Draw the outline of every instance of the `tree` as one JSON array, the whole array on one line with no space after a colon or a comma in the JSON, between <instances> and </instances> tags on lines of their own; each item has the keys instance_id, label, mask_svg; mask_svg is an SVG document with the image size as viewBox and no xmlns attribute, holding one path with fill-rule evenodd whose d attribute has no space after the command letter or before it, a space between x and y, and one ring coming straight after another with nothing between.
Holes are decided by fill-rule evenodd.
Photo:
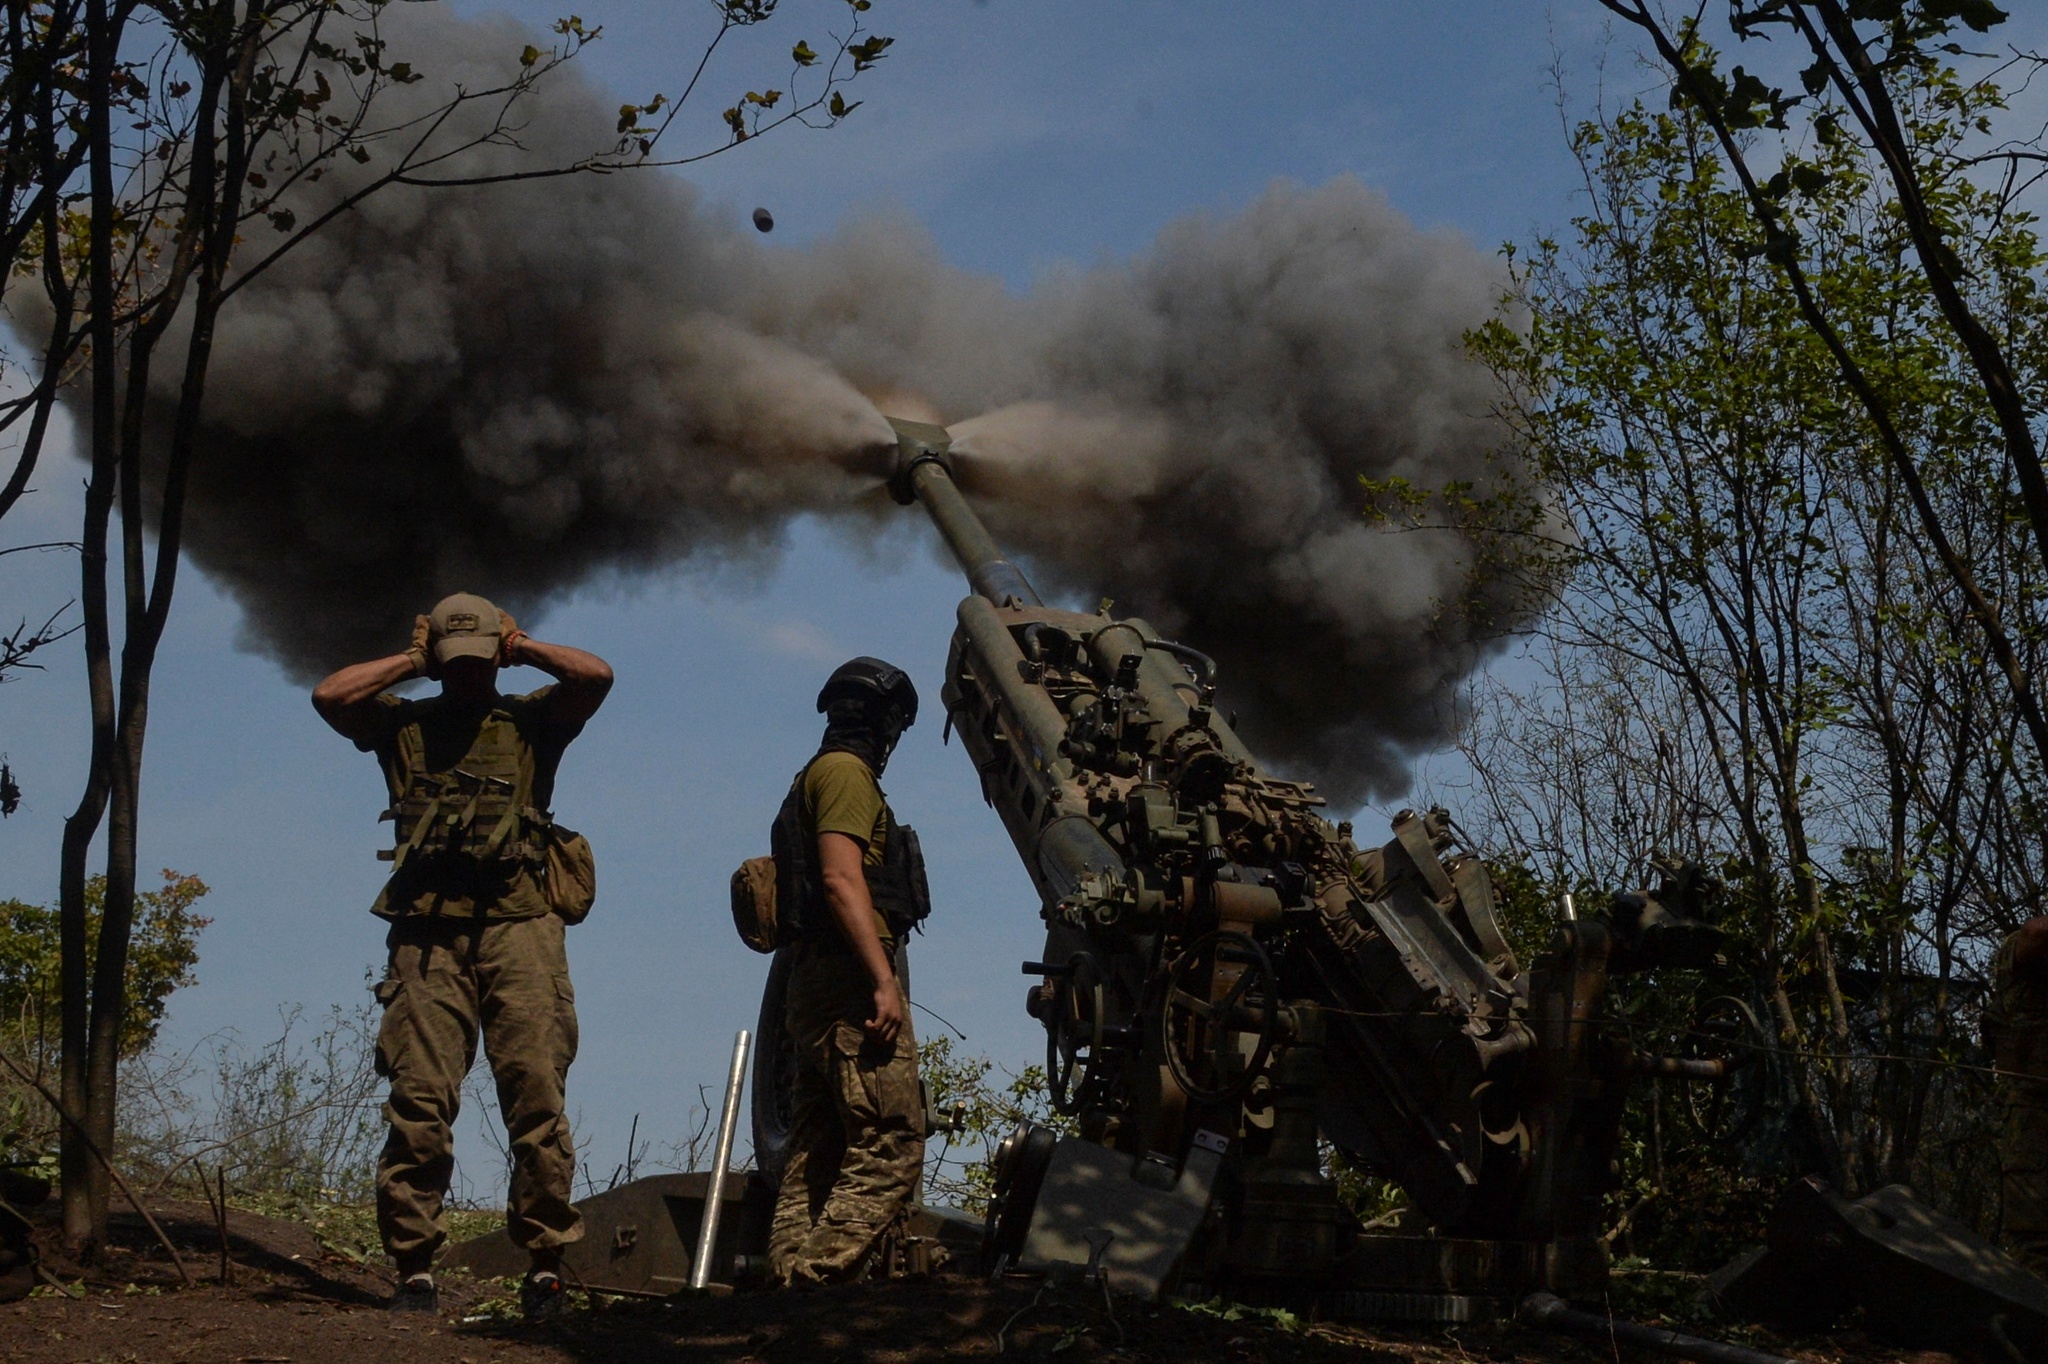
<instances>
[{"instance_id":1,"label":"tree","mask_svg":"<svg viewBox=\"0 0 2048 1364\"><path fill-rule=\"evenodd\" d=\"M1791 95L1738 65L1724 75L1695 17L1669 29L1644 0L1600 0L1602 5L1648 36L1673 77L1673 98L1698 110L1735 178L1802 317L1833 358L1882 443L1923 534L1957 588L2001 673L2039 759L2048 762L2048 718L2003 619L1931 498L1892 409L1851 350L1809 275L1809 254L1787 209L1790 202L1819 188L1828 171L1788 150L1778 171L1764 179L1755 172L1744 129L1788 130L1787 113L1805 107L1810 131L1822 151L1856 141L1879 162L1892 187L1891 208L1911 241L1920 272L1945 324L1964 351L2002 436L2006 478L2015 484L2040 557L2048 560L2048 480L2009 349L1983 320L1961 252L1968 224L1955 214L1952 196L1969 197L1970 177L1981 165L2003 163L2007 173L1997 197L2002 212L2037 181L2048 154L2040 139L2001 140L1984 108L1968 124L1944 124L1932 138L1908 100L1941 74L1947 59L1971 55L1957 40L1962 30L1985 34L2009 17L1989 0L1730 0L1728 27L1744 43L1784 31L1805 45L1812 62L1798 73L1803 93ZM2038 69L2044 58L2015 52L2014 63ZM1968 144L1970 132L1996 143L1980 153Z\"/></svg>"},{"instance_id":2,"label":"tree","mask_svg":"<svg viewBox=\"0 0 2048 1364\"><path fill-rule=\"evenodd\" d=\"M1794 1093L1799 1158L1853 1189L1907 1176L1924 1189L1954 1182L1940 1145L1972 1117L1937 1102L1971 1044L1956 1002L1992 942L2038 902L2043 769L1976 608L1987 602L2023 675L2042 662L2048 571L2005 479L2005 436L1871 152L1848 139L1822 140L1789 167L1772 229L1759 225L1747 186L1727 172L1717 129L1690 100L1665 112L1638 103L1579 125L1572 136L1591 202L1566 247L1546 241L1515 264L1512 314L1471 339L1502 379L1507 419L1534 478L1515 508L1470 505L1451 490L1427 504L1520 546L1532 580L1559 594L1540 628L1538 696L1483 690L1469 743L1491 841L1561 890L1636 880L1624 863L1655 849L1719 861L1747 984L1770 1022ZM1942 189L1971 310L2035 385L2048 311L2033 221L1996 193L1956 178ZM1935 67L1899 93L1923 146L1954 145L1999 97ZM1829 336L1815 330L1769 231L1799 241L1802 287L1828 319ZM1880 413L1839 379L1844 354ZM1943 529L1942 545L1922 533L1929 512Z\"/></svg>"},{"instance_id":3,"label":"tree","mask_svg":"<svg viewBox=\"0 0 2048 1364\"><path fill-rule=\"evenodd\" d=\"M0 410L0 426L26 422L13 469L0 489L0 518L15 503L40 456L51 405L66 382L83 384L89 471L80 541L80 613L93 736L87 774L61 845L62 1102L68 1114L62 1166L66 1242L83 1255L104 1240L110 1181L90 1150L113 1151L117 1068L129 1010L125 984L136 915L135 858L153 666L175 596L188 483L196 460L216 323L241 286L369 196L398 186L451 188L500 180L650 170L714 155L791 123L828 127L853 110L843 86L881 60L891 40L865 31L870 0L847 0L846 33L818 49L801 40L791 48L789 89L750 90L724 111L721 142L675 151L676 121L729 34L775 18L778 0L714 0L715 31L680 91L622 105L615 137L566 162L477 171L469 158L484 149L515 149L531 94L600 35L577 17L556 23L550 45L506 52L500 79L420 97L436 77L390 49L382 0L22 0L9 6L12 66L0 89L0 242L8 247L16 298L31 291L41 332L31 391ZM87 858L105 823L104 913L96 940L89 929ZM302 223L294 192L344 174L351 189ZM160 366L177 376L174 399L152 401L151 373Z\"/></svg>"},{"instance_id":4,"label":"tree","mask_svg":"<svg viewBox=\"0 0 2048 1364\"><path fill-rule=\"evenodd\" d=\"M174 992L192 983L200 935L211 921L193 912L209 888L197 877L165 869L161 888L138 893L127 964L126 995L129 1002L118 1050L123 1059L140 1055L153 1044ZM62 990L59 907L0 900L0 1047L41 1080L57 1063ZM12 1122L0 1129L0 1151L20 1144L30 1123L27 1116L36 1106L32 1093L12 1092ZM86 886L87 933L89 944L97 939L102 921L105 880L95 875Z\"/></svg>"},{"instance_id":5,"label":"tree","mask_svg":"<svg viewBox=\"0 0 2048 1364\"><path fill-rule=\"evenodd\" d=\"M76 200L73 182L85 161L89 145L82 99L85 88L79 68L85 37L78 0L39 4L8 0L6 29L0 36L0 128L4 128L4 150L0 150L0 243L13 275L37 278L62 321L49 330L56 349L44 348L38 365L28 369L27 391L0 405L0 433L12 433L24 426L11 467L0 484L0 519L20 501L38 464L51 415L71 353L69 317L75 292L74 271L63 255L64 221Z\"/></svg>"},{"instance_id":6,"label":"tree","mask_svg":"<svg viewBox=\"0 0 2048 1364\"><path fill-rule=\"evenodd\" d=\"M129 1002L118 1050L123 1057L138 1055L154 1044L173 992L193 983L200 934L212 921L195 913L193 908L210 890L199 877L164 869L160 889L139 892L128 960L127 994ZM0 900L0 1044L41 1074L55 1058L62 986L59 960L59 907ZM97 875L88 881L86 897L88 939L96 941L102 920L105 880Z\"/></svg>"}]
</instances>

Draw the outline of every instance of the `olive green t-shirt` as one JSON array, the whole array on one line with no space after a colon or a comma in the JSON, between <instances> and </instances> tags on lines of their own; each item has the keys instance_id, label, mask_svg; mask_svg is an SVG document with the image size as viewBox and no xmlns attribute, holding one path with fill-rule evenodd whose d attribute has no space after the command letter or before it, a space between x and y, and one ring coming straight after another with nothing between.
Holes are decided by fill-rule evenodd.
<instances>
[{"instance_id":1,"label":"olive green t-shirt","mask_svg":"<svg viewBox=\"0 0 2048 1364\"><path fill-rule=\"evenodd\" d=\"M484 719L493 712L509 718L517 734L519 771L534 809L549 810L559 762L569 743L582 731L582 722L564 723L551 703L556 688L550 684L525 695L500 697L488 711L456 707L440 695L412 699L380 694L372 727L355 741L359 749L377 754L394 806L409 788L414 774L409 747L421 754L420 767L430 775L461 767L477 739ZM550 912L545 894L531 868L522 864L484 880L469 875L450 882L431 868L396 872L379 895L372 912L388 919L416 913L506 919L534 917ZM400 742L405 729L418 727L419 742L411 747Z\"/></svg>"},{"instance_id":2,"label":"olive green t-shirt","mask_svg":"<svg viewBox=\"0 0 2048 1364\"><path fill-rule=\"evenodd\" d=\"M841 833L863 844L865 866L879 866L883 863L888 829L887 803L875 775L861 758L850 752L832 751L817 757L805 771L800 804L803 824L813 840L825 833ZM877 927L884 945L892 943L894 938L882 916L876 912Z\"/></svg>"}]
</instances>

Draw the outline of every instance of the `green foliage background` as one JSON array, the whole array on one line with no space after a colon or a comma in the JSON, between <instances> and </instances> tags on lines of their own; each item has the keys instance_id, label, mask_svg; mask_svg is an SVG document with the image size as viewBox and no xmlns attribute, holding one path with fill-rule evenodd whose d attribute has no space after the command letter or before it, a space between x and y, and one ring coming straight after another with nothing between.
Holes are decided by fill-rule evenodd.
<instances>
[{"instance_id":1,"label":"green foliage background","mask_svg":"<svg viewBox=\"0 0 2048 1364\"><path fill-rule=\"evenodd\" d=\"M139 893L128 970L128 1003L119 1050L124 1057L137 1055L153 1044L173 991L193 982L200 934L212 922L193 910L210 889L197 877L165 869L160 888ZM0 1040L18 1060L27 1059L39 1067L53 1058L60 1030L59 926L57 905L34 905L15 899L0 902ZM86 885L88 954L96 951L105 886L105 877L93 876Z\"/></svg>"},{"instance_id":2,"label":"green foliage background","mask_svg":"<svg viewBox=\"0 0 2048 1364\"><path fill-rule=\"evenodd\" d=\"M1974 370L1940 314L1881 168L1819 90L1799 127L1767 109L1745 136L1779 216L1766 233L1696 108L1638 98L1580 121L1570 133L1589 205L1564 234L1509 253L1511 287L1499 317L1468 340L1499 378L1514 457L1484 502L1466 488L1367 487L1382 525L1418 534L1451 523L1491 545L1472 571L1515 576L1544 608L1524 656L1537 680L1475 685L1465 750L1474 774L1464 792L1443 794L1492 854L1518 948L1538 944L1563 890L1595 912L1613 889L1642 884L1653 850L1706 861L1727 883L1718 911L1731 941L1725 969L1614 982L1615 1025L1652 1051L1684 1046L1709 999L1740 998L1761 1022L1750 1121L1736 1139L1700 1127L1676 1085L1645 1089L1628 1113L1612 1246L1666 1263L1707 1267L1759 1236L1763 1211L1784 1179L1816 1170L1852 1194L1895 1180L1984 1229L1996 1223L1995 1109L1976 1032L1983 968L1999 938L2042 904L2043 778L1975 627L1914 523L1896 469L1789 290L1781 264L1794 252L1838 333L1884 399L1941 513L2037 676L2048 659L2048 573L2030 546L1996 422ZM1999 126L2002 92L1933 61L1900 61L1885 73L1907 118L1929 204L1952 242L1972 306L2012 358L2030 395L2048 394L2048 267L2034 218L1965 166L1967 147ZM1689 61L1719 67L1695 36Z\"/></svg>"},{"instance_id":3,"label":"green foliage background","mask_svg":"<svg viewBox=\"0 0 2048 1364\"><path fill-rule=\"evenodd\" d=\"M0 903L0 1044L17 1063L46 1082L54 1070L61 1031L60 945L58 908L11 899ZM193 910L209 889L198 877L164 870L160 887L139 894L127 971L128 1007L123 1023L120 1052L124 1059L144 1054L155 1041L173 991L192 983L200 933L212 922ZM0 1160L24 1158L54 1146L54 1118L38 1095L8 1074L0 1074ZM105 887L105 878L94 876L87 883L88 951L96 949Z\"/></svg>"}]
</instances>

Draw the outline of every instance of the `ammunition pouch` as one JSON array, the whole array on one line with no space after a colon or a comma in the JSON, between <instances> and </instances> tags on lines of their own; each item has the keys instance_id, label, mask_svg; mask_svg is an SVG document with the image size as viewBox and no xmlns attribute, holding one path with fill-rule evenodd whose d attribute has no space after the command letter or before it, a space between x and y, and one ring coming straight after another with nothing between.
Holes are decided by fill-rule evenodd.
<instances>
[{"instance_id":1,"label":"ammunition pouch","mask_svg":"<svg viewBox=\"0 0 2048 1364\"><path fill-rule=\"evenodd\" d=\"M875 907L898 939L915 928L918 932L931 909L929 890L920 842L914 829L896 823L891 812L889 816L883 863L864 867L865 878Z\"/></svg>"},{"instance_id":2,"label":"ammunition pouch","mask_svg":"<svg viewBox=\"0 0 2048 1364\"><path fill-rule=\"evenodd\" d=\"M731 877L731 906L736 929L744 943L754 951L771 954L783 943L785 932L779 913L776 861L772 856L746 859Z\"/></svg>"},{"instance_id":3,"label":"ammunition pouch","mask_svg":"<svg viewBox=\"0 0 2048 1364\"><path fill-rule=\"evenodd\" d=\"M544 815L547 824L542 834L543 850L539 868L542 888L551 910L570 925L583 922L594 904L596 885L594 854L585 836L555 823Z\"/></svg>"},{"instance_id":4,"label":"ammunition pouch","mask_svg":"<svg viewBox=\"0 0 2048 1364\"><path fill-rule=\"evenodd\" d=\"M508 872L519 866L538 866L544 849L544 836L552 821L546 814L520 802L515 782L460 771L416 779L400 802L385 813L396 825L396 846L380 852L379 857L394 862L394 873L420 864L460 859L479 871L495 865Z\"/></svg>"}]
</instances>

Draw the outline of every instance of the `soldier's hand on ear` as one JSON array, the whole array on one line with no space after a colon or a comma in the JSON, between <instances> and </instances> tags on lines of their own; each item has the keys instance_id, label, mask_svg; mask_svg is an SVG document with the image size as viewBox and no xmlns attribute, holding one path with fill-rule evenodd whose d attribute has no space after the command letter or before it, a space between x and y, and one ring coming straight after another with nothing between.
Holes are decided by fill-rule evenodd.
<instances>
[{"instance_id":1,"label":"soldier's hand on ear","mask_svg":"<svg viewBox=\"0 0 2048 1364\"><path fill-rule=\"evenodd\" d=\"M434 664L431 643L431 621L427 615L417 615L415 621L410 643L406 651L407 657L412 661L416 675L434 677L439 672Z\"/></svg>"},{"instance_id":2,"label":"soldier's hand on ear","mask_svg":"<svg viewBox=\"0 0 2048 1364\"><path fill-rule=\"evenodd\" d=\"M498 662L501 667L514 665L520 661L517 655L517 646L528 637L517 626L514 618L510 613L500 610L501 628L501 644Z\"/></svg>"}]
</instances>

